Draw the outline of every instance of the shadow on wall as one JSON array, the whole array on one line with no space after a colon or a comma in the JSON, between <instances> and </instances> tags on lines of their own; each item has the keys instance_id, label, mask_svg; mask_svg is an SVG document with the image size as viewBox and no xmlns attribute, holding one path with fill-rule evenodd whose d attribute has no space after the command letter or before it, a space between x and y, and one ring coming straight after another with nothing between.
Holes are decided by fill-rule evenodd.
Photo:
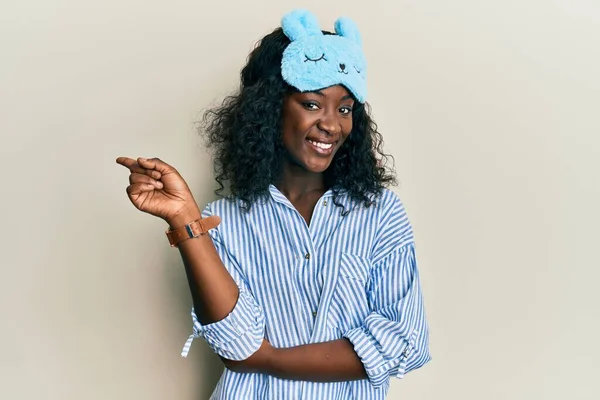
<instances>
[{"instance_id":1,"label":"shadow on wall","mask_svg":"<svg viewBox=\"0 0 600 400\"><path fill-rule=\"evenodd\" d=\"M185 334L181 341L182 347L185 340L191 331L191 325L190 308L192 303L186 276L182 262L178 251L167 253L164 271L164 277L163 281L166 287L165 290L169 299L171 299L170 306L173 310L173 318L177 321L181 321L181 324L186 327ZM195 393L198 393L192 398L201 399L209 399L223 371L224 367L220 359L208 346L203 339L196 339L193 343L192 347L187 359L189 362L189 368L199 372L197 377L194 377L193 382L196 386Z\"/></svg>"}]
</instances>

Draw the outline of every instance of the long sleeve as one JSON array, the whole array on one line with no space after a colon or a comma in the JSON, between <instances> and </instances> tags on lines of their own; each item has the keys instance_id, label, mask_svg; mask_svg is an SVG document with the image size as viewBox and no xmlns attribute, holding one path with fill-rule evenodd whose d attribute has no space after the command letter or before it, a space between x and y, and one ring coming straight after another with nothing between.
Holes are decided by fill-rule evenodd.
<instances>
[{"instance_id":1,"label":"long sleeve","mask_svg":"<svg viewBox=\"0 0 600 400\"><path fill-rule=\"evenodd\" d=\"M380 225L379 239L375 246L373 258L374 262L370 277L368 297L371 312L364 320L361 326L343 333L352 343L365 368L369 379L374 387L378 387L384 384L391 375L401 379L408 372L422 366L431 359L429 352L429 334L416 260L412 230L399 199L395 199Z\"/></svg>"},{"instance_id":2,"label":"long sleeve","mask_svg":"<svg viewBox=\"0 0 600 400\"><path fill-rule=\"evenodd\" d=\"M229 360L245 360L258 350L262 343L264 336L265 319L263 311L251 292L239 266L224 246L218 228L210 231L210 234L216 249L224 265L238 286L239 290L238 300L234 308L228 316L221 320L207 325L201 325L198 319L192 307L193 334L188 338L181 355L186 358L194 338L203 337L211 349L217 354ZM212 215L210 204L203 210L202 217L205 218Z\"/></svg>"}]
</instances>

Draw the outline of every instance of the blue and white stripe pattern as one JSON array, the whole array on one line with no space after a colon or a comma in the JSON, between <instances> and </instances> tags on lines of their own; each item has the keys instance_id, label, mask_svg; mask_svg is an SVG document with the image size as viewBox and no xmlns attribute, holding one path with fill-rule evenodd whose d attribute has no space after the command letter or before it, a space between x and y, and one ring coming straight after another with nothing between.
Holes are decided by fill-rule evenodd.
<instances>
[{"instance_id":1,"label":"blue and white stripe pattern","mask_svg":"<svg viewBox=\"0 0 600 400\"><path fill-rule=\"evenodd\" d=\"M365 399L385 399L391 377L401 378L409 371L420 367L430 360L428 330L415 255L413 231L401 202L394 192L385 189L374 205L368 208L358 206L345 216L340 215L341 209L333 204L333 194L331 190L324 194L317 203L309 226L290 202L275 186L271 185L269 198L254 204L249 213L241 211L238 203L221 199L209 204L203 212L203 216L220 215L223 223L209 232L224 264L240 288L240 298L230 315L221 321L203 326L197 320L192 309L194 331L181 354L186 356L194 337L203 337L216 353L228 359L243 360L256 352L265 336L274 347L281 348L348 338L364 365L369 379L356 381L327 383L284 380L267 375L238 373L225 369L211 398L216 400L235 399L326 399L330 400ZM342 195L339 200L350 209L354 204L348 196Z\"/></svg>"}]
</instances>

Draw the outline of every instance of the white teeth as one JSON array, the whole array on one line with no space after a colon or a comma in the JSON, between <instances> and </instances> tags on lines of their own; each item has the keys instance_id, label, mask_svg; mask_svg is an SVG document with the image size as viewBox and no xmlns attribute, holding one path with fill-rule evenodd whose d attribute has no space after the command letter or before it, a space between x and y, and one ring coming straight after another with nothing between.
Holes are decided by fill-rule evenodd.
<instances>
[{"instance_id":1,"label":"white teeth","mask_svg":"<svg viewBox=\"0 0 600 400\"><path fill-rule=\"evenodd\" d=\"M319 142L315 142L315 141L310 140L308 141L317 147L324 149L328 149L332 147L333 144L331 143L327 144Z\"/></svg>"}]
</instances>

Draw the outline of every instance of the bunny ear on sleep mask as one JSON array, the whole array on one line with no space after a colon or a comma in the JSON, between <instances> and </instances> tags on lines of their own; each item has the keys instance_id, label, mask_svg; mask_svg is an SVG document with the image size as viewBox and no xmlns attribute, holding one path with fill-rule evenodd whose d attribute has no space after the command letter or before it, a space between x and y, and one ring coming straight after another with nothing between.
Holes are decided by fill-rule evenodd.
<instances>
[{"instance_id":1,"label":"bunny ear on sleep mask","mask_svg":"<svg viewBox=\"0 0 600 400\"><path fill-rule=\"evenodd\" d=\"M340 84L346 87L354 96L358 102L364 103L367 95L366 80L367 64L362 48L362 42L360 33L355 23L350 18L340 17L335 24L335 35L324 35L315 16L306 10L295 10L282 17L282 29L291 42L284 51L282 60L281 71L283 79L292 86L301 91L313 91Z\"/></svg>"}]
</instances>

